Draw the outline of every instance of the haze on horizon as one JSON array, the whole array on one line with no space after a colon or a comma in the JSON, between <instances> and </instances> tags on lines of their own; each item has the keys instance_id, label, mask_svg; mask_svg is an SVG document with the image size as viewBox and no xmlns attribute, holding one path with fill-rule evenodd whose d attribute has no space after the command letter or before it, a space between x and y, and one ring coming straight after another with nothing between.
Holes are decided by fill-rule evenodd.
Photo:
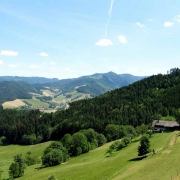
<instances>
[{"instance_id":1,"label":"haze on horizon","mask_svg":"<svg viewBox=\"0 0 180 180\"><path fill-rule=\"evenodd\" d=\"M124 1L118 0L100 0L96 1L78 0L60 1L56 0L50 1L47 0L41 1L34 0L28 1L15 0L17 1L7 0L0 3L0 21L1 25L0 32L0 76L35 76L64 79L67 78L73 78L96 73L104 73L112 71L118 74L128 73L133 75L144 76L161 73L165 75L168 69L175 67L180 67L180 63L179 59L180 55L179 47L180 43L180 1L174 0L154 0L150 1L136 0L138 1L128 0Z\"/></svg>"}]
</instances>

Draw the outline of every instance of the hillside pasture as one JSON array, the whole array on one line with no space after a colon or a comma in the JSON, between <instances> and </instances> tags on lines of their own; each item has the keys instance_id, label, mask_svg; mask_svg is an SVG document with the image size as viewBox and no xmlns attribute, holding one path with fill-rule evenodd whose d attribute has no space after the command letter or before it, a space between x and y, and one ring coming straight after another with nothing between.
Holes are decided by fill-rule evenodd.
<instances>
[{"instance_id":1,"label":"hillside pasture","mask_svg":"<svg viewBox=\"0 0 180 180\"><path fill-rule=\"evenodd\" d=\"M42 90L43 95L46 96L51 96L51 97L55 95L51 90L47 89L48 90Z\"/></svg>"},{"instance_id":2,"label":"hillside pasture","mask_svg":"<svg viewBox=\"0 0 180 180\"><path fill-rule=\"evenodd\" d=\"M170 180L171 176L176 177L177 172L178 168L180 170L179 152L180 144L180 136L176 137L176 133L174 132L172 133L167 133L155 134L151 139L151 148L156 150L157 154L153 155L152 153L149 153L148 157L143 159L137 156L137 150L139 143L139 138L135 139L133 143L132 143L127 147L109 157L106 153L108 149L112 142L108 143L103 146L93 150L88 153L72 158L67 162L57 166L46 168L41 168L41 164L37 164L32 166L28 166L23 177L19 178L19 180L47 180L50 175L55 175L58 180L101 180L134 180L138 179L157 180L161 179L166 180ZM0 147L0 157L1 163L0 168L4 169L3 177L7 179L7 174L8 168L14 155L18 153L23 153L30 151L33 153L38 153L39 158L42 155L43 151L47 146L50 142L32 146L10 146Z\"/></svg>"},{"instance_id":3,"label":"hillside pasture","mask_svg":"<svg viewBox=\"0 0 180 180\"><path fill-rule=\"evenodd\" d=\"M28 105L29 103L31 107L35 109L46 108L50 107L49 106L49 104L41 101L39 99L33 98L31 99L24 99L22 100L26 103L27 101Z\"/></svg>"},{"instance_id":4,"label":"hillside pasture","mask_svg":"<svg viewBox=\"0 0 180 180\"><path fill-rule=\"evenodd\" d=\"M2 104L3 108L17 108L27 105L22 101L23 100L17 99L13 101L8 101Z\"/></svg>"}]
</instances>

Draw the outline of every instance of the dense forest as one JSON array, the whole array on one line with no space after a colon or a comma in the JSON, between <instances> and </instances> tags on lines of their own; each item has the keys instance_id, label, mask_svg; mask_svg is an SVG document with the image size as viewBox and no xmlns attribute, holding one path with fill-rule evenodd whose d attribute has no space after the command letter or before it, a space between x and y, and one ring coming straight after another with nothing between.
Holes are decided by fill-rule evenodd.
<instances>
[{"instance_id":1,"label":"dense forest","mask_svg":"<svg viewBox=\"0 0 180 180\"><path fill-rule=\"evenodd\" d=\"M14 100L18 98L21 99L29 99L33 96L28 92L35 92L42 93L36 89L31 85L25 82L15 81L3 81L1 82L0 80L0 104L2 104L4 102Z\"/></svg>"},{"instance_id":2,"label":"dense forest","mask_svg":"<svg viewBox=\"0 0 180 180\"><path fill-rule=\"evenodd\" d=\"M62 111L58 111L54 113L43 113L38 110L16 110L0 108L0 137L3 137L3 141L7 143L33 144L52 139L61 139L66 133L72 134L84 129L92 128L99 133L106 134L109 127L112 130L117 128L122 128L122 125L137 127L143 124L151 124L153 119L160 119L161 117L174 116L179 122L180 118L180 70L177 68L172 69L170 74L166 75L158 74L144 79L122 88L117 89L95 98L87 100L82 100L71 103L69 109Z\"/></svg>"}]
</instances>

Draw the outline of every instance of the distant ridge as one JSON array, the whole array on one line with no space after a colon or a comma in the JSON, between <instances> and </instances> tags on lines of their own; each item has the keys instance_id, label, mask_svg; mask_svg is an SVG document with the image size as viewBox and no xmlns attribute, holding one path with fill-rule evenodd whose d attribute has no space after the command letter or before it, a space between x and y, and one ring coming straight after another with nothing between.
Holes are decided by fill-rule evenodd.
<instances>
[{"instance_id":1,"label":"distant ridge","mask_svg":"<svg viewBox=\"0 0 180 180\"><path fill-rule=\"evenodd\" d=\"M46 83L50 83L58 81L60 79L54 78L50 79L52 78L38 77L31 77L15 76L0 76L0 81L18 81L25 82L31 84L35 84L39 83L41 84Z\"/></svg>"},{"instance_id":2,"label":"distant ridge","mask_svg":"<svg viewBox=\"0 0 180 180\"><path fill-rule=\"evenodd\" d=\"M17 99L31 99L39 101L46 103L46 108L48 106L52 108L67 108L69 103L80 99L96 97L109 91L126 86L142 79L146 76L134 76L130 74L117 74L113 72L109 72L107 73L97 73L92 75L86 76L82 76L78 78L66 79L58 80L60 79L55 78L33 77L8 76L0 76L0 102L1 104L7 101L11 101ZM30 109L31 108L36 108L28 101L28 105ZM43 96L50 96L47 98ZM41 107L44 108L44 105Z\"/></svg>"}]
</instances>

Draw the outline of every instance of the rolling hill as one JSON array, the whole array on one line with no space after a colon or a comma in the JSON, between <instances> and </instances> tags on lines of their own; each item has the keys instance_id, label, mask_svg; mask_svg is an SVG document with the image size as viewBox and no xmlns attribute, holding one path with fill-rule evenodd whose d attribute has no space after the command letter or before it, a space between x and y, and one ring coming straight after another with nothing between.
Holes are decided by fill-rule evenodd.
<instances>
[{"instance_id":1,"label":"rolling hill","mask_svg":"<svg viewBox=\"0 0 180 180\"><path fill-rule=\"evenodd\" d=\"M41 163L29 166L25 169L25 174L17 179L24 180L37 180L39 179L46 180L53 174L58 180L92 180L97 179L126 180L142 180L146 179L153 180L160 180L158 179L168 180L178 178L178 174L180 171L179 153L180 143L180 137L173 133L162 133L156 134L150 139L151 143L151 148L156 150L157 154L152 156L151 152L148 157L140 160L137 155L137 148L139 144L138 138L127 147L117 152L110 157L107 157L106 151L112 142L108 143L85 154L72 158L67 162L57 166L45 168L41 168ZM8 169L15 155L21 153L24 155L28 152L30 152L36 157L40 158L42 156L44 149L51 143L49 142L28 146L11 145L7 146L0 146L0 156L1 162L0 167L2 171L2 179L8 178Z\"/></svg>"},{"instance_id":2,"label":"rolling hill","mask_svg":"<svg viewBox=\"0 0 180 180\"><path fill-rule=\"evenodd\" d=\"M25 82L15 81L4 81L0 82L0 104L7 101L18 99L28 99L32 98L32 95L28 92L35 92L33 93L38 92L39 94L39 91L37 90L31 85Z\"/></svg>"},{"instance_id":3,"label":"rolling hill","mask_svg":"<svg viewBox=\"0 0 180 180\"><path fill-rule=\"evenodd\" d=\"M145 77L134 76L129 74L123 74L119 75L112 72L102 74L96 74L88 76L78 77L80 78L57 80L59 79L51 79L39 77L28 77L6 76L0 76L0 94L1 92L0 100L0 104L9 101L13 101L16 99L20 99L27 105L22 107L24 108L48 110L64 109L68 108L69 103L77 100L90 98L95 97L104 93L111 90L128 85ZM8 102L10 108L16 107L18 105L13 102ZM7 105L3 107L8 107Z\"/></svg>"}]
</instances>

